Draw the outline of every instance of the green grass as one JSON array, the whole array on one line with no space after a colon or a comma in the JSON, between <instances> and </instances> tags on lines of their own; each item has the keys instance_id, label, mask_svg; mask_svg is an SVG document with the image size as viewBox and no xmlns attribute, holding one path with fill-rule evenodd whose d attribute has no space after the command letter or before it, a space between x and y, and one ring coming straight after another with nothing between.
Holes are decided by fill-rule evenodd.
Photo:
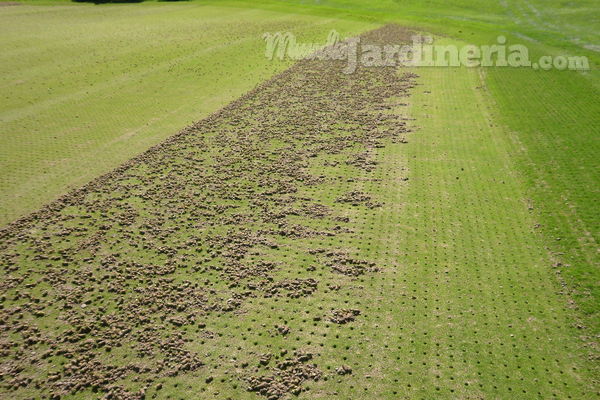
<instances>
[{"instance_id":1,"label":"green grass","mask_svg":"<svg viewBox=\"0 0 600 400\"><path fill-rule=\"evenodd\" d=\"M263 31L292 30L306 39L322 40L330 28L351 34L393 21L438 34L453 43L493 43L499 33L528 46L533 54L573 54L589 56L593 69L587 72L510 69L422 69L410 110L416 129L406 145L388 145L380 154L379 183L367 187L387 204L383 209L355 212L363 236L338 243L388 267L385 273L362 278L335 295L318 292L301 306L264 298L246 304L247 314L210 322L216 331L260 330L261 324L273 325L288 317L299 347L316 347L320 366L334 368L345 362L354 368L350 384L335 379L313 383L304 398L329 398L334 391L343 398L595 398L597 369L588 359L596 357L595 338L599 332L598 211L599 100L598 55L592 48L599 42L598 6L592 1L505 1L481 5L474 1L311 1L290 0L253 2L215 1L174 4L153 3L97 6L62 3L0 8L3 94L0 101L1 223L6 223L111 168L215 110L287 65L269 63L262 57ZM354 324L342 327L340 335L313 339L325 333L305 322L303 316L317 313L321 304L356 302L355 284L362 286L359 304L366 314ZM248 342L233 334L197 346L199 350L219 355L219 350L233 349ZM217 380L200 386L208 393L219 391L223 398L251 398L242 386L234 388ZM192 395L199 386L197 378L181 377L170 381L163 394L183 395L188 384ZM292 251L285 256L290 265L282 277L300 276L304 261ZM257 349L282 347L281 338L257 337ZM326 201L347 188L342 183L318 195ZM349 168L343 177L356 174Z\"/></svg>"},{"instance_id":2,"label":"green grass","mask_svg":"<svg viewBox=\"0 0 600 400\"><path fill-rule=\"evenodd\" d=\"M536 219L529 209L527 196L529 186L514 155L508 127L498 123L495 104L487 88L484 71L459 69L420 69L424 89L432 93L416 95L413 114L420 128L406 148L411 180L406 197L400 197L406 204L400 224L407 227L404 241L411 248L408 255L416 269L408 280L431 295L429 310L439 323L422 331L444 331L442 320L453 328L439 339L456 344L463 347L454 360L466 359L463 379L481 387L481 396L487 398L566 398L586 398L592 394L585 389L593 376L585 360L588 353L575 338L579 333L565 294L557 296L559 285L550 271L552 260L545 246L545 237L535 229ZM441 374L441 385L448 387L447 376L459 372L448 368L454 361L448 358ZM466 390L458 398L465 398L474 392Z\"/></svg>"}]
</instances>

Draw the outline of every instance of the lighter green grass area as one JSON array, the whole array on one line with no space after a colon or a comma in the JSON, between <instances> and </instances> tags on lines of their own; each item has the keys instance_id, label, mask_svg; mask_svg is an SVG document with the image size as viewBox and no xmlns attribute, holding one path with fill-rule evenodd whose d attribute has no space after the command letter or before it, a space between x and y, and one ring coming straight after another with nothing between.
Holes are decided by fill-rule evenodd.
<instances>
[{"instance_id":1,"label":"lighter green grass area","mask_svg":"<svg viewBox=\"0 0 600 400\"><path fill-rule=\"evenodd\" d=\"M343 34L352 34L374 27L373 23L246 8L207 6L200 3L182 4L151 3L101 6L61 4L53 6L26 5L15 7L0 7L0 88L0 224L5 224L107 171L221 107L289 65L289 62L271 62L264 55L263 33L290 30L296 32L301 40L322 41L333 27Z\"/></svg>"},{"instance_id":2,"label":"lighter green grass area","mask_svg":"<svg viewBox=\"0 0 600 400\"><path fill-rule=\"evenodd\" d=\"M593 398L592 371L581 342L573 340L577 332L566 297L558 294L559 286L548 270L552 262L543 243L543 236L535 231L536 217L528 207L528 187L513 157L513 145L508 138L508 129L494 118L495 104L487 89L485 70L459 69L419 69L423 84L414 97L413 115L420 129L412 136L405 153L411 179L405 195L400 192L395 202L406 205L398 212L399 231L408 264L414 266L407 274L407 281L428 299L424 314L430 314L426 321L414 317L414 323L429 340L439 340L441 349L453 349L454 357L428 348L428 356L423 358L422 377L430 383L420 390L424 398L436 397L429 387L456 390L439 397L454 398L475 398L478 391L481 398Z\"/></svg>"}]
</instances>

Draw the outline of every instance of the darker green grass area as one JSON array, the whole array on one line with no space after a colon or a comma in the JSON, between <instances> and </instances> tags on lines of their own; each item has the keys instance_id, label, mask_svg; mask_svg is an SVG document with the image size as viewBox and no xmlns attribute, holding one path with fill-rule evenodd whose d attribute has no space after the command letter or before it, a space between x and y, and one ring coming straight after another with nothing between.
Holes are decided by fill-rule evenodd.
<instances>
[{"instance_id":1,"label":"darker green grass area","mask_svg":"<svg viewBox=\"0 0 600 400\"><path fill-rule=\"evenodd\" d=\"M527 70L503 70L490 71L487 81L498 106L497 113L499 120L511 130L515 154L521 172L527 181L532 202L531 211L537 216L548 245L556 258L555 268L565 278L576 302L584 313L590 317L595 329L599 328L598 307L600 299L598 259L598 248L600 213L598 206L600 179L598 156L600 152L598 133L600 126L598 119L600 108L596 89L591 85L590 77L582 77L574 72L550 71L542 74Z\"/></svg>"}]
</instances>

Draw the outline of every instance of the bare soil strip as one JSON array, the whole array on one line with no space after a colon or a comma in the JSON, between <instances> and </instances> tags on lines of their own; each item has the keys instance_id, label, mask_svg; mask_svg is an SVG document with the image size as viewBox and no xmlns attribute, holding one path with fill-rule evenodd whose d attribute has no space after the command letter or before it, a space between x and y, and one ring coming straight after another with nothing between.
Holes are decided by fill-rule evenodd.
<instances>
[{"instance_id":1,"label":"bare soil strip","mask_svg":"<svg viewBox=\"0 0 600 400\"><path fill-rule=\"evenodd\" d=\"M59 398L68 394L91 393L109 398L143 399L148 390L160 391L158 380L213 368L189 343L200 343L223 332L210 330L210 320L224 313L243 313L247 299L277 297L299 302L324 289L334 292L336 287L323 288L319 276L308 268L302 277L281 279L277 273L287 268L283 252L297 240L359 234L344 209L381 206L357 181L355 189L334 199L335 209L319 196L306 196L307 188L328 186L340 164L368 172L377 168L372 157L385 140L402 141L407 128L403 119L390 111L398 97L407 96L414 83L414 74L399 74L395 68L361 68L353 75L342 74L343 61L302 61L232 104L81 189L67 195L37 213L17 221L1 232L0 255L5 278L0 284L3 306L0 327L1 370L0 381L2 392L20 396ZM249 390L274 400L290 393L300 393L306 381L323 379L326 374L318 365L318 355L291 347L289 352L259 356L257 366L239 365L242 372L236 379ZM345 249L326 244L301 249L327 267L329 274L353 278L379 270L374 260L357 259ZM314 319L325 325L351 324L361 316L361 309L330 309L323 303L323 316ZM382 43L408 41L408 32L390 25L364 35L363 42ZM314 169L316 159L325 160L328 176ZM284 337L290 329L282 324L272 331ZM351 367L340 366L336 375L351 374Z\"/></svg>"}]
</instances>

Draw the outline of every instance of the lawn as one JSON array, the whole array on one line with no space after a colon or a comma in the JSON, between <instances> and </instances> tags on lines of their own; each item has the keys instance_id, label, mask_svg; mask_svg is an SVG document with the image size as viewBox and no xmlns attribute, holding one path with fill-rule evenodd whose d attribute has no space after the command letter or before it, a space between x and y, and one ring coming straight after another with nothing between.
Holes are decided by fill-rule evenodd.
<instances>
[{"instance_id":1,"label":"lawn","mask_svg":"<svg viewBox=\"0 0 600 400\"><path fill-rule=\"evenodd\" d=\"M599 145L598 6L592 1L509 0L488 5L484 12L475 0L361 2L353 0L264 0L98 5L40 1L0 9L3 95L0 103L2 222L8 223L91 181L54 205L2 230L0 253L4 272L1 393L14 398L36 398L58 391L73 399L98 398L105 393L175 399L339 398L344 399L592 399L598 397L598 235ZM292 66L290 62L270 62L263 57L262 32L292 31L305 40L323 41L331 28L352 36L393 22L435 36L439 44L494 43L498 34L527 45L532 55L587 55L591 71L536 71L526 68L401 68L395 72L372 70L345 77L318 63ZM216 113L149 152L142 152L219 109ZM388 35L407 40L407 32L391 30Z\"/></svg>"}]
</instances>

